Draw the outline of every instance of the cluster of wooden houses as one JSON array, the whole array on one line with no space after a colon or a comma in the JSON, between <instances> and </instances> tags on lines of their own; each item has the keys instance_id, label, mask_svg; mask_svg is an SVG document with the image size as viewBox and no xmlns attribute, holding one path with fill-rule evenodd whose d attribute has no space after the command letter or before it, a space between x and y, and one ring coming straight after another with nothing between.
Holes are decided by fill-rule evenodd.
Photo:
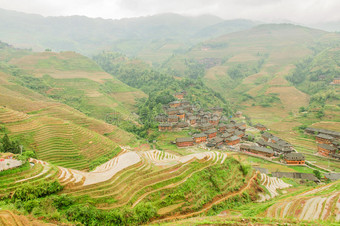
<instances>
[{"instance_id":1,"label":"cluster of wooden houses","mask_svg":"<svg viewBox=\"0 0 340 226\"><path fill-rule=\"evenodd\" d=\"M296 153L292 145L288 142L280 138L269 133L266 132L262 134L262 139L261 139L255 142L257 143L252 145L242 144L240 147L240 151L258 155L264 156L269 158L282 155L284 160L286 164L293 165L301 165L305 164L305 159L304 155L300 153Z\"/></svg>"},{"instance_id":2,"label":"cluster of wooden houses","mask_svg":"<svg viewBox=\"0 0 340 226\"><path fill-rule=\"evenodd\" d=\"M194 105L191 105L189 101L183 99L171 102L167 105L163 107L166 114L163 114L156 116L155 120L160 123L158 127L159 131L172 131L178 129L182 129L190 127L205 128L216 126L222 121L227 121L227 117L222 117L223 108L218 107L210 108L208 112L201 109L197 109Z\"/></svg>"},{"instance_id":3,"label":"cluster of wooden houses","mask_svg":"<svg viewBox=\"0 0 340 226\"><path fill-rule=\"evenodd\" d=\"M196 144L205 143L209 147L218 147L224 144L231 145L238 144L245 135L246 123L238 123L234 120L230 120L225 116L222 115L224 109L220 107L213 107L207 110L199 109L188 101L184 99L186 92L181 92L173 94L178 100L171 102L163 107L166 114L157 115L155 119L159 123L158 128L159 131L173 131L180 130L192 127L200 131L200 133L193 134L192 137L184 137L176 139L176 145L179 147L185 147L192 146ZM239 117L243 114L239 112L235 116Z\"/></svg>"},{"instance_id":4,"label":"cluster of wooden houses","mask_svg":"<svg viewBox=\"0 0 340 226\"><path fill-rule=\"evenodd\" d=\"M340 153L339 155L340 145L340 133L335 131L327 130L323 129L311 128L310 127L305 129L305 132L312 135L315 135L316 142L317 144L318 154L326 157L330 157L338 159L340 159Z\"/></svg>"},{"instance_id":5,"label":"cluster of wooden houses","mask_svg":"<svg viewBox=\"0 0 340 226\"><path fill-rule=\"evenodd\" d=\"M179 147L183 147L194 146L195 144L199 144L204 143L208 147L215 147L219 148L223 145L231 146L240 143L241 139L245 138L246 123L238 123L232 120L226 124L222 122L217 125L210 123L206 123L198 125L197 128L202 132L194 134L190 137L176 138L176 145Z\"/></svg>"}]
</instances>

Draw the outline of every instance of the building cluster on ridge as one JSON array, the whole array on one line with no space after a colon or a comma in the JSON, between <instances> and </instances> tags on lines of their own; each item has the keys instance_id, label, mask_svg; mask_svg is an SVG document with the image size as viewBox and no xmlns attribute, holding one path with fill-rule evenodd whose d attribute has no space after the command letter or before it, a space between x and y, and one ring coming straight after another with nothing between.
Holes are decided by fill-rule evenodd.
<instances>
[{"instance_id":1,"label":"building cluster on ridge","mask_svg":"<svg viewBox=\"0 0 340 226\"><path fill-rule=\"evenodd\" d=\"M335 131L327 130L323 129L311 128L310 127L305 129L306 134L314 135L316 140L318 152L318 154L327 157L335 158L336 159L340 159L340 153L339 155L340 145L340 133Z\"/></svg>"},{"instance_id":2,"label":"building cluster on ridge","mask_svg":"<svg viewBox=\"0 0 340 226\"><path fill-rule=\"evenodd\" d=\"M178 137L174 143L179 147L189 147L197 145L204 145L208 148L221 148L224 146L231 146L238 145L242 140L247 141L249 137L245 133L247 127L245 123L236 121L223 115L223 109L219 107L214 107L207 110L199 109L197 108L188 101L184 99L186 95L186 91L173 94L178 100L172 102L162 107L167 114L158 115L155 120L159 122L158 130L162 132L167 131L179 131L190 127L200 131L188 137ZM260 139L250 145L241 143L239 151L271 158L282 156L286 164L298 165L305 164L305 158L303 154L296 152L291 144L286 141L267 132L267 127L261 124L257 124L253 126L259 130L262 134ZM238 111L233 115L237 118L243 118L242 112Z\"/></svg>"},{"instance_id":3,"label":"building cluster on ridge","mask_svg":"<svg viewBox=\"0 0 340 226\"><path fill-rule=\"evenodd\" d=\"M246 152L250 153L264 156L270 158L274 157L283 156L284 163L291 165L301 165L305 164L305 159L304 155L295 151L292 145L288 142L278 137L267 132L264 132L261 139L257 140L256 143L257 145L253 144L253 145L242 144L240 147L240 151Z\"/></svg>"}]
</instances>

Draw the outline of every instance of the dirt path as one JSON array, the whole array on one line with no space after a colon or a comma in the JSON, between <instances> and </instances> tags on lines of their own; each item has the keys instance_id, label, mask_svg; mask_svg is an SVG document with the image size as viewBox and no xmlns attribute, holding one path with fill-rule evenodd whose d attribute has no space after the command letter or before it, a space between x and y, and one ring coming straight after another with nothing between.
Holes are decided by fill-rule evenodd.
<instances>
[{"instance_id":1,"label":"dirt path","mask_svg":"<svg viewBox=\"0 0 340 226\"><path fill-rule=\"evenodd\" d=\"M159 220L152 221L151 223L159 223L161 222L174 220L187 218L192 216L200 214L208 210L213 206L218 204L230 198L239 194L241 194L251 186L253 182L257 177L257 175L259 174L255 173L245 186L238 191L233 193L229 194L222 198L220 198L206 205L199 211L185 214L181 215L170 216Z\"/></svg>"}]
</instances>

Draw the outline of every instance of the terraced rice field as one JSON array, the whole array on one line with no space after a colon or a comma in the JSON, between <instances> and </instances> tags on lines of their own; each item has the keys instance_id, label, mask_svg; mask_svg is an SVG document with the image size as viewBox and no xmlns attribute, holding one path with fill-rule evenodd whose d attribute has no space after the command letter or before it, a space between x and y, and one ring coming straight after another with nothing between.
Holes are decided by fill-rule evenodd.
<instances>
[{"instance_id":1,"label":"terraced rice field","mask_svg":"<svg viewBox=\"0 0 340 226\"><path fill-rule=\"evenodd\" d=\"M270 207L266 212L266 217L277 218L296 218L302 220L314 221L315 220L326 220L330 222L340 222L340 181L338 181L333 183L316 188L309 191L293 197L288 198Z\"/></svg>"},{"instance_id":2,"label":"terraced rice field","mask_svg":"<svg viewBox=\"0 0 340 226\"><path fill-rule=\"evenodd\" d=\"M27 217L14 214L10 211L4 210L0 210L0 225L13 226L51 226L56 224L46 223L36 220L32 220Z\"/></svg>"},{"instance_id":3,"label":"terraced rice field","mask_svg":"<svg viewBox=\"0 0 340 226\"><path fill-rule=\"evenodd\" d=\"M45 162L38 160L32 159L30 161L35 164L34 166L27 164L22 172L14 173L13 174L0 176L0 197L8 194L13 191L17 188L24 184L32 184L34 185L44 181L51 181L56 180L59 172L58 168L52 165Z\"/></svg>"},{"instance_id":4,"label":"terraced rice field","mask_svg":"<svg viewBox=\"0 0 340 226\"><path fill-rule=\"evenodd\" d=\"M70 186L69 189L65 189L63 193L79 196L88 195L93 199L97 200L97 207L103 209L110 209L122 206L130 203L135 206L150 194L178 186L183 183L194 174L214 164L221 164L227 157L226 153L210 152L198 153L183 157L156 150L141 152L129 151L125 150L125 153L121 154L113 159L98 167L92 172L87 173L74 170L69 170L61 169L63 172L59 174L59 180L63 183L68 182L74 173L78 173L85 177L83 185L74 186Z\"/></svg>"},{"instance_id":5,"label":"terraced rice field","mask_svg":"<svg viewBox=\"0 0 340 226\"><path fill-rule=\"evenodd\" d=\"M260 195L260 199L259 202L264 202L262 201L268 200L275 197L279 195L278 191L276 190L288 188L292 186L292 185L286 183L280 179L275 177L270 177L265 174L261 173L261 184L266 188L269 193L269 194L264 195L262 194L258 194Z\"/></svg>"},{"instance_id":6,"label":"terraced rice field","mask_svg":"<svg viewBox=\"0 0 340 226\"><path fill-rule=\"evenodd\" d=\"M45 161L48 161L56 165L69 168L85 170L89 168L89 162L103 155L113 152L118 146L115 142L104 136L92 130L88 129L82 126L93 126L99 129L100 122L93 120L95 122L83 120L80 116L77 122L84 125L81 126L62 119L49 116L44 111L45 115L32 115L31 117L26 114L7 109L0 109L0 119L5 125L11 133L10 135L17 135L31 137L32 141L30 144L31 148L36 152L38 158ZM110 132L111 130L110 126L104 127L97 132ZM72 117L74 116L70 113L65 112L65 117ZM59 112L53 111L54 113Z\"/></svg>"}]
</instances>

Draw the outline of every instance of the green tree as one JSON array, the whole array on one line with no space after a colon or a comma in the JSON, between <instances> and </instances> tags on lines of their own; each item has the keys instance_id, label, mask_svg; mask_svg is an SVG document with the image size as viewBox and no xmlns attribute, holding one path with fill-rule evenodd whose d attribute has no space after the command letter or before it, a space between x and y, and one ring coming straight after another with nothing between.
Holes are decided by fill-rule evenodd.
<instances>
[{"instance_id":1,"label":"green tree","mask_svg":"<svg viewBox=\"0 0 340 226\"><path fill-rule=\"evenodd\" d=\"M11 143L9 138L7 134L6 133L2 139L2 152L10 152L11 148Z\"/></svg>"},{"instance_id":2,"label":"green tree","mask_svg":"<svg viewBox=\"0 0 340 226\"><path fill-rule=\"evenodd\" d=\"M317 170L314 170L313 173L315 176L316 177L320 180L322 177L321 172Z\"/></svg>"}]
</instances>

